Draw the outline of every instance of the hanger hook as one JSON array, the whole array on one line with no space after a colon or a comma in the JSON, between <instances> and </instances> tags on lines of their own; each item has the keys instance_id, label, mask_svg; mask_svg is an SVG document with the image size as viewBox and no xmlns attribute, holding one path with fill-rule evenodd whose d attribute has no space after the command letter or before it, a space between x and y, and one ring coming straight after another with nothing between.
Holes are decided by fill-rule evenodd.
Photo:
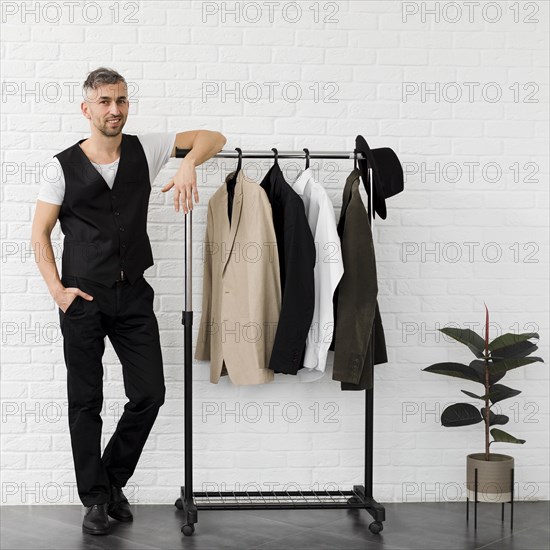
<instances>
[{"instance_id":1,"label":"hanger hook","mask_svg":"<svg viewBox=\"0 0 550 550\"><path fill-rule=\"evenodd\" d=\"M270 149L274 152L274 156L275 164L279 163L278 162L278 150L275 148Z\"/></svg>"},{"instance_id":2,"label":"hanger hook","mask_svg":"<svg viewBox=\"0 0 550 550\"><path fill-rule=\"evenodd\" d=\"M240 171L242 163L242 149L238 147L235 148L235 149L238 153L238 162L236 172Z\"/></svg>"},{"instance_id":3,"label":"hanger hook","mask_svg":"<svg viewBox=\"0 0 550 550\"><path fill-rule=\"evenodd\" d=\"M310 153L308 148L304 148L303 150L306 154L306 171L309 167L310 165Z\"/></svg>"}]
</instances>

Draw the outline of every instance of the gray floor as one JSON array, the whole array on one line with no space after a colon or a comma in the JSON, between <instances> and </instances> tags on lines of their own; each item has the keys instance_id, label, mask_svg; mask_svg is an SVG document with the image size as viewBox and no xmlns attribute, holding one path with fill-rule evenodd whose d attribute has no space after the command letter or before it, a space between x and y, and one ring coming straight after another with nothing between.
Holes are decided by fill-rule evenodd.
<instances>
[{"instance_id":1,"label":"gray floor","mask_svg":"<svg viewBox=\"0 0 550 550\"><path fill-rule=\"evenodd\" d=\"M184 513L169 505L133 505L134 523L124 524L111 520L111 534L104 536L83 535L80 524L85 507L76 505L58 506L54 505L0 506L0 549L5 550L25 550L38 549L57 550L98 549L166 550L170 549L301 550L409 549L436 550L488 549L495 550L533 550L550 548L549 502L540 502L517 502L514 506L514 532L510 532L509 516L510 504L506 504L504 525L500 520L500 504L478 504L478 529L474 531L472 505L469 525L465 518L465 503L425 503L385 504L386 518L383 531L377 535L371 534L367 527L373 518L363 510L319 510L199 511L195 534L185 538L180 531Z\"/></svg>"}]
</instances>

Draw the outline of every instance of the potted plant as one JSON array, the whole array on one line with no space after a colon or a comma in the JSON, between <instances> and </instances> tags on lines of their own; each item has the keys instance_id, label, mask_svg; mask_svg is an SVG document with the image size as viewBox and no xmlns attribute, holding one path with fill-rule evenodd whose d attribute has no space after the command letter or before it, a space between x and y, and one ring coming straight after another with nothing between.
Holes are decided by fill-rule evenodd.
<instances>
[{"instance_id":1,"label":"potted plant","mask_svg":"<svg viewBox=\"0 0 550 550\"><path fill-rule=\"evenodd\" d=\"M542 362L542 358L530 356L539 348L531 340L540 338L537 333L526 333L520 334L506 333L489 342L489 313L486 306L485 339L470 329L448 328L438 329L443 333L468 347L476 357L469 365L452 362L436 363L422 370L472 381L484 386L481 395L465 390L460 390L466 395L483 403L480 409L469 403L456 403L445 408L441 415L442 426L454 427L471 425L484 422L485 432L485 452L467 455L467 497L474 500L475 482L475 470L477 467L477 493L478 501L491 502L510 502L512 493L511 471L514 466L514 457L490 452L490 446L497 442L521 444L525 442L494 426L507 424L510 418L503 414L497 414L491 409L495 404L522 393L500 383L508 371L536 362Z\"/></svg>"}]
</instances>

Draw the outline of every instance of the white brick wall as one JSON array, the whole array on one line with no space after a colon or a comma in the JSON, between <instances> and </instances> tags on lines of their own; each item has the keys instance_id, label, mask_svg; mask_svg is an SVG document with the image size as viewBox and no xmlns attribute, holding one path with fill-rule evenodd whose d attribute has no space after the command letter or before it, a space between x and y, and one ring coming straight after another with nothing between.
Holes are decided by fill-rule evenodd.
<instances>
[{"instance_id":1,"label":"white brick wall","mask_svg":"<svg viewBox=\"0 0 550 550\"><path fill-rule=\"evenodd\" d=\"M373 147L391 146L399 154L406 171L406 192L387 201L388 218L375 226L381 308L391 362L376 368L374 460L374 496L380 501L464 500L465 454L484 450L481 425L455 430L441 428L438 413L448 404L465 398L460 389L478 390L471 384L420 372L427 365L444 360L469 361L468 352L434 333L436 328L451 324L480 330L486 302L490 309L494 332L538 330L544 362L509 373L507 383L523 392L501 406L512 419L506 430L528 441L522 446L496 444L491 450L515 455L518 499L549 498L548 320L548 2L480 2L470 18L466 2L321 1L318 20L310 2L300 2L302 13L295 22L293 3L281 2L271 18L264 3L241 2L240 18L202 11L234 7L235 2L98 2L94 10L75 7L73 24L65 3L24 2L2 2L2 463L2 503L78 503L67 424L65 373L57 310L40 276L30 250L30 230L40 175L52 156L90 133L87 121L80 114L79 89L87 73L101 64L114 67L136 86L126 133L217 129L228 137L226 148L353 150L355 136L361 132ZM256 487L348 488L363 481L364 393L341 392L330 378L313 385L299 385L289 378L268 386L242 388L208 383L208 365L195 364L195 488ZM168 395L127 492L133 503L173 502L183 481L182 377L183 373L183 215L173 212L172 197L159 192L180 161L172 159L152 186L149 226L156 263L146 274L156 291L155 306L160 326ZM207 201L235 163L222 158L198 169L200 202L194 212L194 293L195 329L200 319L202 265L200 260ZM120 367L109 342L105 356L104 445L110 436L125 402ZM339 213L343 185L352 162L313 162ZM264 94L258 101L217 94L203 98L205 83L253 92L256 85ZM290 101L281 91L291 82L303 93L300 101ZM249 174L259 180L271 163L258 161ZM437 86L441 93L422 98L423 86ZM267 82L275 82L273 102L269 100ZM414 91L404 99L404 82ZM289 179L296 178L296 168L286 171ZM60 248L59 227L54 240Z\"/></svg>"}]
</instances>

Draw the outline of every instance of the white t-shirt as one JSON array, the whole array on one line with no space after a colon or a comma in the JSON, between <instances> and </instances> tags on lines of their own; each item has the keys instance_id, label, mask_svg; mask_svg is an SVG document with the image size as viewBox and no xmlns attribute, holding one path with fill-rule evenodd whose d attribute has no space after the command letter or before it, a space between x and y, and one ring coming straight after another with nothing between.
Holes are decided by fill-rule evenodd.
<instances>
[{"instance_id":1,"label":"white t-shirt","mask_svg":"<svg viewBox=\"0 0 550 550\"><path fill-rule=\"evenodd\" d=\"M150 133L137 136L144 150L149 169L150 182L153 183L163 166L169 160L175 144L176 133ZM57 172L54 177L43 178L40 184L38 199L52 204L61 205L63 201L65 190L65 182L63 170L57 158L53 157L52 161L57 165ZM108 184L111 189L113 186L120 158L112 163L106 164L92 163ZM48 170L48 174L53 173Z\"/></svg>"}]
</instances>

